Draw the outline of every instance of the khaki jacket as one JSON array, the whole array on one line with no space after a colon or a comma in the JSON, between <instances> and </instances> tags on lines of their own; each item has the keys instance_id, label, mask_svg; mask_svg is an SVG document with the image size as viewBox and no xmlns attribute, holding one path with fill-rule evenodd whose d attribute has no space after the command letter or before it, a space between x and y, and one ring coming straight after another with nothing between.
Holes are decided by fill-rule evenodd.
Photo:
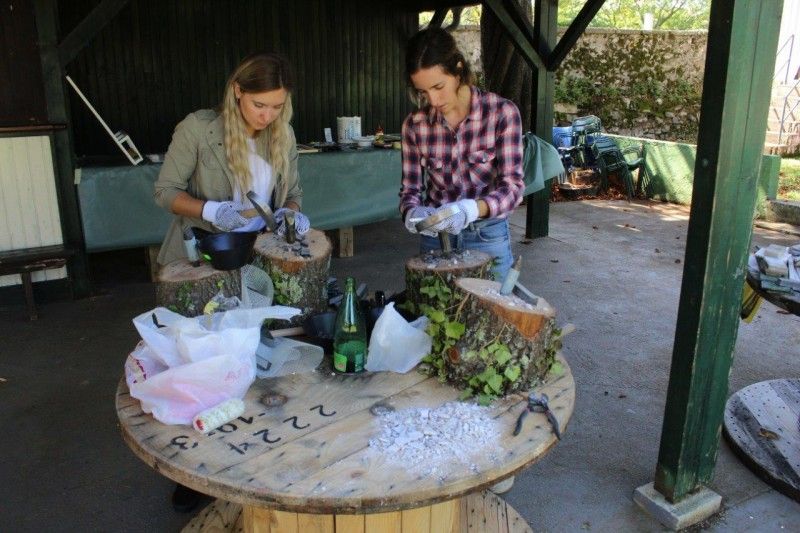
<instances>
[{"instance_id":1,"label":"khaki jacket","mask_svg":"<svg viewBox=\"0 0 800 533\"><path fill-rule=\"evenodd\" d=\"M154 199L159 206L170 212L173 201L181 190L196 198L203 200L228 201L233 198L234 178L228 166L224 144L224 130L222 116L211 110L200 110L190 114L176 126L175 130L162 167L154 187ZM158 258L159 264L165 264L186 256L182 241L182 228L186 225L197 227L213 232L218 231L209 223L201 219L176 215L163 242ZM289 156L290 166L288 175L277 174L276 178L272 204L275 208L283 206L289 200L301 205L302 190L299 184L296 143L292 142ZM294 132L289 128L294 141Z\"/></svg>"}]
</instances>

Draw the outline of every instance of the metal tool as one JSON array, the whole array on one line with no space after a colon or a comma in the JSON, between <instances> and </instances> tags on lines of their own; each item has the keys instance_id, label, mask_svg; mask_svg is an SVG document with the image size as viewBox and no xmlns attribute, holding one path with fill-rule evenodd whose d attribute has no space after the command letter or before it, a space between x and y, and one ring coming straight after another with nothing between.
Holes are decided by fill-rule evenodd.
<instances>
[{"instance_id":1,"label":"metal tool","mask_svg":"<svg viewBox=\"0 0 800 533\"><path fill-rule=\"evenodd\" d=\"M501 295L506 295L511 294L514 287L519 277L522 263L522 257L520 254L506 274L499 291Z\"/></svg>"},{"instance_id":2,"label":"metal tool","mask_svg":"<svg viewBox=\"0 0 800 533\"><path fill-rule=\"evenodd\" d=\"M285 235L287 243L292 244L296 241L295 213L291 210L287 210L284 215Z\"/></svg>"},{"instance_id":3,"label":"metal tool","mask_svg":"<svg viewBox=\"0 0 800 533\"><path fill-rule=\"evenodd\" d=\"M521 431L523 422L529 412L540 412L544 413L552 427L555 435L557 439L561 440L561 435L558 421L552 412L549 407L549 399L547 395L543 393L540 396L534 393L529 393L527 403L525 409L518 417L513 433L516 437Z\"/></svg>"},{"instance_id":4,"label":"metal tool","mask_svg":"<svg viewBox=\"0 0 800 533\"><path fill-rule=\"evenodd\" d=\"M256 210L265 222L269 231L274 233L278 227L272 211L267 202L264 201L258 194L253 191L249 191L246 195L253 205Z\"/></svg>"},{"instance_id":5,"label":"metal tool","mask_svg":"<svg viewBox=\"0 0 800 533\"><path fill-rule=\"evenodd\" d=\"M460 210L456 205L452 205L438 210L432 214L416 223L415 227L418 232L428 231L438 224L460 212ZM444 255L453 251L448 232L438 232L441 249Z\"/></svg>"},{"instance_id":6,"label":"metal tool","mask_svg":"<svg viewBox=\"0 0 800 533\"><path fill-rule=\"evenodd\" d=\"M516 282L511 292L513 294L532 306L536 306L538 303L538 297L520 283Z\"/></svg>"}]
</instances>

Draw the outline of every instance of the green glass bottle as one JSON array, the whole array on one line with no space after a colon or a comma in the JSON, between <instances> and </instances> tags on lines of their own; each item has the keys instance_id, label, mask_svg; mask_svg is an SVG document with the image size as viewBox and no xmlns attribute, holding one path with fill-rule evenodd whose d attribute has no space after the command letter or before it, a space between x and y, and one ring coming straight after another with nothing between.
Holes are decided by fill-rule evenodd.
<instances>
[{"instance_id":1,"label":"green glass bottle","mask_svg":"<svg viewBox=\"0 0 800 533\"><path fill-rule=\"evenodd\" d=\"M355 279L349 276L346 280L344 297L339 307L336 320L333 349L333 367L336 372L345 373L363 372L367 358L367 341L365 320L359 309L355 288Z\"/></svg>"}]
</instances>

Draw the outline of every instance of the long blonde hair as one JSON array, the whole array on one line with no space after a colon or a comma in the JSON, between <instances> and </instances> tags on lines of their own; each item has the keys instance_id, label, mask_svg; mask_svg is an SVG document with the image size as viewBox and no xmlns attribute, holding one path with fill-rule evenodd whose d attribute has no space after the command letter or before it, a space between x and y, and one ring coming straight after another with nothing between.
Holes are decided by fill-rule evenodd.
<instances>
[{"instance_id":1,"label":"long blonde hair","mask_svg":"<svg viewBox=\"0 0 800 533\"><path fill-rule=\"evenodd\" d=\"M237 83L243 93L261 93L283 88L289 93L279 116L265 130L258 133L255 139L257 151L266 156L273 169L274 175L280 174L285 177L288 173L290 163L289 157L292 141L289 124L292 114L291 91L293 87L293 79L288 61L281 55L274 53L258 53L245 58L233 72L227 82L222 102L220 106L224 123L224 141L228 165L243 196L251 188L252 179L248 159L247 133L245 121L240 110L234 87ZM275 186L287 187L286 180L282 179Z\"/></svg>"}]
</instances>

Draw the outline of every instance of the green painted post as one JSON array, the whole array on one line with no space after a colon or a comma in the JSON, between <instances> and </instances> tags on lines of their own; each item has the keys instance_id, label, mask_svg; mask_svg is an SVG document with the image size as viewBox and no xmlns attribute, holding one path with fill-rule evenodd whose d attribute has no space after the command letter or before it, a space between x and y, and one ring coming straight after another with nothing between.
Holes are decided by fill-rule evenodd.
<instances>
[{"instance_id":1,"label":"green painted post","mask_svg":"<svg viewBox=\"0 0 800 533\"><path fill-rule=\"evenodd\" d=\"M666 407L654 487L671 502L678 501L711 479L716 460L732 355L738 327L741 292L752 228L752 223L770 95L772 72L779 34L782 0L712 0L695 174L684 268Z\"/></svg>"},{"instance_id":2,"label":"green painted post","mask_svg":"<svg viewBox=\"0 0 800 533\"><path fill-rule=\"evenodd\" d=\"M533 105L534 115L532 123L534 127L534 134L550 143L552 136L554 97L554 72L550 71L543 67L534 67L533 72L533 83L532 92L534 100ZM534 8L534 35L536 50L540 56L547 57L555 46L557 41L557 22L558 0L536 0ZM542 190L527 196L526 217L526 238L546 237L549 233L549 217L550 187L553 180L547 180Z\"/></svg>"}]
</instances>

